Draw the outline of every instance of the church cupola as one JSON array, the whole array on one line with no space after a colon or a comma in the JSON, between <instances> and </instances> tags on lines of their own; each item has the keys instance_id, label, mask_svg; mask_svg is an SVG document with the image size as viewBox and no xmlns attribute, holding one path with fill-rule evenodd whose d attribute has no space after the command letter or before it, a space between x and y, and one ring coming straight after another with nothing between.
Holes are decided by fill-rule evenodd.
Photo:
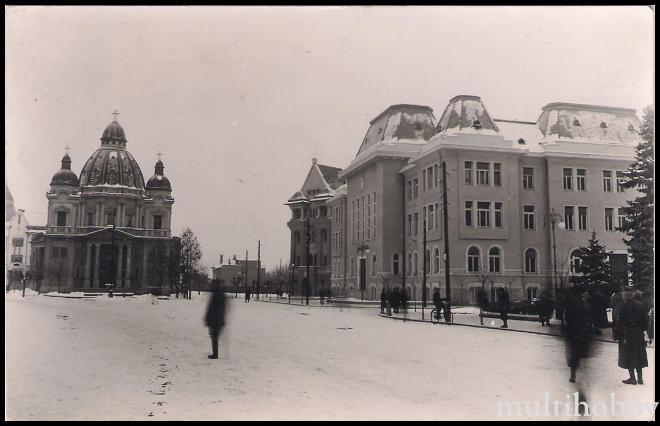
<instances>
[{"instance_id":1,"label":"church cupola","mask_svg":"<svg viewBox=\"0 0 660 426\"><path fill-rule=\"evenodd\" d=\"M172 192L171 185L167 177L164 176L164 166L162 161L159 159L155 165L155 169L154 174L148 181L145 188L148 191L159 190L163 190Z\"/></svg>"},{"instance_id":2,"label":"church cupola","mask_svg":"<svg viewBox=\"0 0 660 426\"><path fill-rule=\"evenodd\" d=\"M63 185L79 187L79 181L76 173L71 170L71 165L72 161L68 154L65 154L61 161L61 169L53 175L50 185Z\"/></svg>"}]
</instances>

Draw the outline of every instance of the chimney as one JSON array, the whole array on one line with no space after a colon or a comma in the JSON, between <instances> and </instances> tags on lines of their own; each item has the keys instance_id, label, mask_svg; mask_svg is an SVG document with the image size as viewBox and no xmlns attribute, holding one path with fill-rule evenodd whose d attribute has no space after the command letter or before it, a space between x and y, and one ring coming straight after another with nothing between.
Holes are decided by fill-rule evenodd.
<instances>
[{"instance_id":1,"label":"chimney","mask_svg":"<svg viewBox=\"0 0 660 426\"><path fill-rule=\"evenodd\" d=\"M315 165L317 164L317 158L312 158L312 164Z\"/></svg>"}]
</instances>

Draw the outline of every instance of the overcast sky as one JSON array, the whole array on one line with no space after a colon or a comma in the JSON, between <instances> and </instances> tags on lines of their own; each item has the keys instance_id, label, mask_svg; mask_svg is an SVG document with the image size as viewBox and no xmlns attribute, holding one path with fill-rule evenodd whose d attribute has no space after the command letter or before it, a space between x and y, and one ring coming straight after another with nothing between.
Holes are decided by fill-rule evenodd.
<instances>
[{"instance_id":1,"label":"overcast sky","mask_svg":"<svg viewBox=\"0 0 660 426\"><path fill-rule=\"evenodd\" d=\"M653 12L647 7L596 7L248 7L5 7L5 108L6 178L17 208L25 208L29 224L45 225L47 205L45 194L68 144L73 168L78 175L85 161L100 145L100 137L116 108L128 141L127 148L139 163L146 181L153 173L158 151L162 151L166 174L174 187L173 233L178 235L189 225L199 237L207 266L217 265L219 254L256 257L257 239L262 241L262 260L268 269L289 259L288 198L301 187L314 157L322 164L345 168L354 157L371 120L391 104L410 103L431 106L437 119L451 97L460 94L479 95L494 118L536 121L543 104L561 101L634 108L639 112L653 102L654 76Z\"/></svg>"}]
</instances>

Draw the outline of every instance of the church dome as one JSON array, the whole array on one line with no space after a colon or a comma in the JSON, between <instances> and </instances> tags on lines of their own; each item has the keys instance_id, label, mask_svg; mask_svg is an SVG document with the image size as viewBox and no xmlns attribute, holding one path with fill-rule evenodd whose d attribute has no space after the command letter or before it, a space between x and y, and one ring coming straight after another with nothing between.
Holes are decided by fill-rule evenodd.
<instances>
[{"instance_id":1,"label":"church dome","mask_svg":"<svg viewBox=\"0 0 660 426\"><path fill-rule=\"evenodd\" d=\"M80 186L119 185L144 190L144 180L139 165L132 155L125 148L126 142L125 133L118 122L114 121L103 131L101 147L94 152L84 165L80 175Z\"/></svg>"},{"instance_id":2,"label":"church dome","mask_svg":"<svg viewBox=\"0 0 660 426\"><path fill-rule=\"evenodd\" d=\"M71 159L68 154L64 154L66 155L62 159L62 165L60 170L53 175L50 185L66 185L78 187L79 181L76 173L71 170Z\"/></svg>"},{"instance_id":3,"label":"church dome","mask_svg":"<svg viewBox=\"0 0 660 426\"><path fill-rule=\"evenodd\" d=\"M105 129L101 138L102 145L107 146L117 146L117 145L125 147L127 142L124 130L121 126L117 121L112 121Z\"/></svg>"},{"instance_id":4,"label":"church dome","mask_svg":"<svg viewBox=\"0 0 660 426\"><path fill-rule=\"evenodd\" d=\"M164 167L162 161L158 160L155 166L155 171L154 175L150 177L147 183L145 188L147 191L156 190L161 190L172 191L170 182L167 177L163 175Z\"/></svg>"}]
</instances>

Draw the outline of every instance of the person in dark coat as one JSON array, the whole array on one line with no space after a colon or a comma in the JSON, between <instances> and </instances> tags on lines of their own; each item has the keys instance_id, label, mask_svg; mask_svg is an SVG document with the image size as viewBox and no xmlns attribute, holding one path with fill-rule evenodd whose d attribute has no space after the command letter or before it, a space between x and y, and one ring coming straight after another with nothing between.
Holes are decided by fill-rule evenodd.
<instances>
[{"instance_id":1,"label":"person in dark coat","mask_svg":"<svg viewBox=\"0 0 660 426\"><path fill-rule=\"evenodd\" d=\"M623 296L623 302L620 307L616 324L617 328L617 334L619 338L619 347L618 366L628 370L630 378L622 382L629 384L643 384L642 369L648 366L644 333L648 326L649 319L646 307L641 301L634 300L632 293L628 291L624 291ZM635 369L637 373L637 378L635 378Z\"/></svg>"},{"instance_id":2,"label":"person in dark coat","mask_svg":"<svg viewBox=\"0 0 660 426\"><path fill-rule=\"evenodd\" d=\"M503 287L500 292L498 303L500 312L500 316L503 322L502 328L508 328L508 323L507 325L508 317L508 313L510 309L510 302L509 293L506 287Z\"/></svg>"},{"instance_id":3,"label":"person in dark coat","mask_svg":"<svg viewBox=\"0 0 660 426\"><path fill-rule=\"evenodd\" d=\"M539 319L542 326L550 326L550 320L554 306L554 301L551 293L546 290L541 295L541 297L538 301L538 305Z\"/></svg>"},{"instance_id":4,"label":"person in dark coat","mask_svg":"<svg viewBox=\"0 0 660 426\"><path fill-rule=\"evenodd\" d=\"M437 319L440 319L442 312L442 297L441 299L439 288L434 288L434 291L432 299L436 311L436 315Z\"/></svg>"},{"instance_id":5,"label":"person in dark coat","mask_svg":"<svg viewBox=\"0 0 660 426\"><path fill-rule=\"evenodd\" d=\"M589 299L589 303L591 311L592 318L592 322L595 328L596 333L600 335L600 329L608 327L607 308L607 303L608 303L606 298L600 289L594 289L590 292Z\"/></svg>"},{"instance_id":6,"label":"person in dark coat","mask_svg":"<svg viewBox=\"0 0 660 426\"><path fill-rule=\"evenodd\" d=\"M400 297L400 306L405 317L406 313L407 315L408 301L409 299L408 294L404 286L401 288Z\"/></svg>"},{"instance_id":7,"label":"person in dark coat","mask_svg":"<svg viewBox=\"0 0 660 426\"><path fill-rule=\"evenodd\" d=\"M591 318L591 311L587 301L588 294L580 289L572 288L567 292L565 300L565 331L567 344L566 348L567 364L571 368L570 382L575 383L576 379L576 371L579 366L582 359L590 356L591 344L593 337L593 327Z\"/></svg>"},{"instance_id":8,"label":"person in dark coat","mask_svg":"<svg viewBox=\"0 0 660 426\"><path fill-rule=\"evenodd\" d=\"M224 293L216 280L213 280L212 285L212 291L207 308L207 311L205 317L205 325L208 327L212 345L212 354L207 357L210 359L218 359L218 342L220 334L224 326L225 322L226 302Z\"/></svg>"},{"instance_id":9,"label":"person in dark coat","mask_svg":"<svg viewBox=\"0 0 660 426\"><path fill-rule=\"evenodd\" d=\"M385 310L387 306L388 296L388 295L386 290L384 286L383 288L380 295L381 305L380 304L381 308L380 313L383 314L385 313Z\"/></svg>"},{"instance_id":10,"label":"person in dark coat","mask_svg":"<svg viewBox=\"0 0 660 426\"><path fill-rule=\"evenodd\" d=\"M478 292L477 295L477 300L480 310L480 325L484 325L483 318L484 313L487 311L488 303L488 298L487 294L482 287Z\"/></svg>"},{"instance_id":11,"label":"person in dark coat","mask_svg":"<svg viewBox=\"0 0 660 426\"><path fill-rule=\"evenodd\" d=\"M245 302L249 302L250 301L251 293L251 287L246 287L245 290Z\"/></svg>"},{"instance_id":12,"label":"person in dark coat","mask_svg":"<svg viewBox=\"0 0 660 426\"><path fill-rule=\"evenodd\" d=\"M394 313L399 313L400 294L399 289L398 287L395 287L392 291L390 295L390 302Z\"/></svg>"}]
</instances>

